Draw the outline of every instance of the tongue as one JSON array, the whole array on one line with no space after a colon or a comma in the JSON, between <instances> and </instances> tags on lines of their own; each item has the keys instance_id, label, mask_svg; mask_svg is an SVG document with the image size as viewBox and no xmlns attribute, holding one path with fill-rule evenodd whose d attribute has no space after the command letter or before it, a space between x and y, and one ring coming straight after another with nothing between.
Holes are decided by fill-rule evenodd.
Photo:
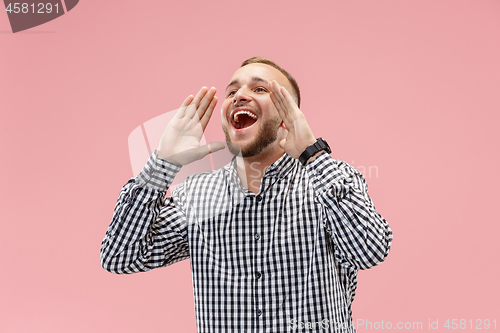
<instances>
[{"instance_id":1,"label":"tongue","mask_svg":"<svg viewBox=\"0 0 500 333\"><path fill-rule=\"evenodd\" d=\"M244 114L242 114L238 116L238 122L235 123L235 127L238 129L244 128L248 127L252 125L256 122L256 119Z\"/></svg>"}]
</instances>

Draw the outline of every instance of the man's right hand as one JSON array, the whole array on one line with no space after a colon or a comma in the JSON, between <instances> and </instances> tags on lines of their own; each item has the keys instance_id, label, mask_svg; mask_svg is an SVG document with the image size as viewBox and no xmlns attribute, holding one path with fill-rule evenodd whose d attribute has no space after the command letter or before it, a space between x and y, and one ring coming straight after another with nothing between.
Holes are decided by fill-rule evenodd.
<instances>
[{"instance_id":1,"label":"man's right hand","mask_svg":"<svg viewBox=\"0 0 500 333\"><path fill-rule=\"evenodd\" d=\"M195 97L191 95L186 98L177 112L167 126L161 138L157 152L157 157L179 165L185 165L202 158L209 154L224 148L223 143L216 143L204 146L200 146L200 141L214 109L217 103L217 97L215 97L216 89L213 87L209 90L204 86Z\"/></svg>"}]
</instances>

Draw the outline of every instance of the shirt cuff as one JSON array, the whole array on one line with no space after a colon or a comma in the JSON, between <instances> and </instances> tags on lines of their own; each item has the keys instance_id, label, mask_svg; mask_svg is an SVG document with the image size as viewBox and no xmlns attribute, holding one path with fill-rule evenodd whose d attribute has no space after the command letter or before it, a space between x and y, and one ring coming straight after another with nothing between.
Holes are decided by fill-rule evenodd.
<instances>
[{"instance_id":1,"label":"shirt cuff","mask_svg":"<svg viewBox=\"0 0 500 333\"><path fill-rule=\"evenodd\" d=\"M317 196L321 195L333 188L333 194L339 198L343 198L350 190L353 186L353 178L358 171L345 162L332 158L325 150L312 161L306 164L306 169L312 182Z\"/></svg>"},{"instance_id":2,"label":"shirt cuff","mask_svg":"<svg viewBox=\"0 0 500 333\"><path fill-rule=\"evenodd\" d=\"M150 157L144 167L136 178L136 183L141 187L146 187L161 191L166 191L172 183L177 173L178 173L182 166L167 161L160 158L156 156L156 150Z\"/></svg>"}]
</instances>

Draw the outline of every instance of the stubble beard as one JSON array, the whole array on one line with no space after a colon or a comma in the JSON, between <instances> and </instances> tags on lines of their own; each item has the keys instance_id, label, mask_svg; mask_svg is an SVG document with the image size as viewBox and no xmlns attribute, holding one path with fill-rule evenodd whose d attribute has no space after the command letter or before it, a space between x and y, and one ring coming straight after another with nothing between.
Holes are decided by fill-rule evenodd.
<instances>
[{"instance_id":1,"label":"stubble beard","mask_svg":"<svg viewBox=\"0 0 500 333\"><path fill-rule=\"evenodd\" d=\"M281 118L276 118L265 121L253 140L249 142L248 146L243 149L236 144L232 142L227 128L223 126L223 130L225 134L226 140L229 149L233 155L245 157L252 157L262 152L262 150L274 142L275 142L278 136L278 130L281 124Z\"/></svg>"}]
</instances>

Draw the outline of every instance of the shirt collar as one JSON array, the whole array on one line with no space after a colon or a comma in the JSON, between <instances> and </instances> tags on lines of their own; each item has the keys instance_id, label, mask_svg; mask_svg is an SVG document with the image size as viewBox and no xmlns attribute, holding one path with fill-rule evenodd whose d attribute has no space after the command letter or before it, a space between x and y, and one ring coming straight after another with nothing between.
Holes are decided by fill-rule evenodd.
<instances>
[{"instance_id":1,"label":"shirt collar","mask_svg":"<svg viewBox=\"0 0 500 333\"><path fill-rule=\"evenodd\" d=\"M264 176L277 176L281 178L284 178L292 169L296 163L297 161L296 159L285 153L280 158L267 168L265 173Z\"/></svg>"},{"instance_id":2,"label":"shirt collar","mask_svg":"<svg viewBox=\"0 0 500 333\"><path fill-rule=\"evenodd\" d=\"M285 153L277 160L267 168L264 174L264 177L273 177L278 176L276 177L284 178L293 168L297 164L298 160ZM241 182L238 175L236 163L236 156L233 156L231 161L230 168L231 179L237 184L241 184Z\"/></svg>"}]
</instances>

